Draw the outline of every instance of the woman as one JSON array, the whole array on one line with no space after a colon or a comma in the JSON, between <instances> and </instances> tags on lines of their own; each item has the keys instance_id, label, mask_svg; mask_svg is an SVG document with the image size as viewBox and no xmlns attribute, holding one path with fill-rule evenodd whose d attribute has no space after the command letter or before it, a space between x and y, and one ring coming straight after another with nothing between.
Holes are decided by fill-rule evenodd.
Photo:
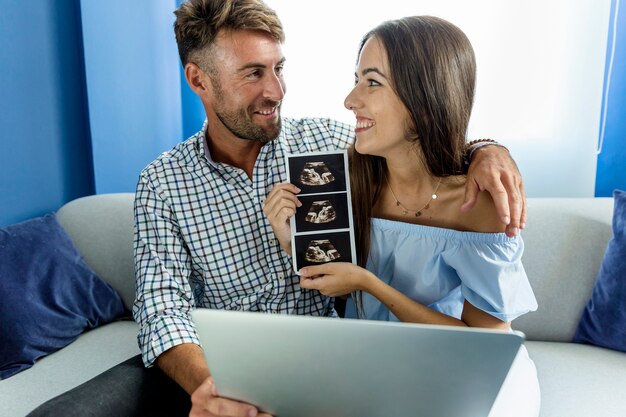
<instances>
[{"instance_id":1,"label":"woman","mask_svg":"<svg viewBox=\"0 0 626 417\"><path fill-rule=\"evenodd\" d=\"M507 238L489 193L482 193L472 212L461 214L465 182L462 157L475 89L475 58L470 42L460 29L444 20L427 15L385 22L367 34L361 44L355 77L355 86L344 103L356 115L356 141L350 152L350 168L359 266L347 263L332 263L302 268L301 288L315 289L330 297L356 293L356 309L362 318L510 330L511 320L538 307L522 265L523 242L521 237ZM539 411L539 388L534 365L523 346L492 410L491 416L537 416ZM289 252L290 241L284 224L300 204L296 196L299 190L290 184L281 184L270 193L264 209L283 247ZM354 304L346 310L348 316L356 316Z\"/></svg>"}]
</instances>

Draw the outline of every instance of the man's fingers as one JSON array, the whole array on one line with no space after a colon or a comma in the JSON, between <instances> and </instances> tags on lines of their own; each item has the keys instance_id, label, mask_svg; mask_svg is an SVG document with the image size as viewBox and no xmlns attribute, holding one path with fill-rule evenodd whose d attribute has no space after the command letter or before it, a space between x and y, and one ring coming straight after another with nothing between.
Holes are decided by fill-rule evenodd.
<instances>
[{"instance_id":1,"label":"man's fingers","mask_svg":"<svg viewBox=\"0 0 626 417\"><path fill-rule=\"evenodd\" d=\"M524 229L526 227L527 207L527 201L524 189L524 185L522 180L522 182L520 182L520 186L522 198L522 211L520 219L520 229Z\"/></svg>"},{"instance_id":2,"label":"man's fingers","mask_svg":"<svg viewBox=\"0 0 626 417\"><path fill-rule=\"evenodd\" d=\"M477 201L478 194L480 191L478 185L475 181L472 180L468 177L466 184L465 192L464 197L464 202L461 208L461 212L467 212L473 208Z\"/></svg>"},{"instance_id":3,"label":"man's fingers","mask_svg":"<svg viewBox=\"0 0 626 417\"><path fill-rule=\"evenodd\" d=\"M266 199L262 209L267 213L272 212L275 208L285 204L286 203L290 203L296 206L299 201L295 194L286 191L282 191L275 194L270 198Z\"/></svg>"},{"instance_id":4,"label":"man's fingers","mask_svg":"<svg viewBox=\"0 0 626 417\"><path fill-rule=\"evenodd\" d=\"M301 189L294 185L286 182L287 183L281 183L274 186L270 192L268 196L268 198L274 193L284 190L285 190L289 191L294 194L300 193Z\"/></svg>"},{"instance_id":5,"label":"man's fingers","mask_svg":"<svg viewBox=\"0 0 626 417\"><path fill-rule=\"evenodd\" d=\"M292 194L297 194L299 191L299 189L293 185L288 183L281 183L276 185L271 189L266 198L266 203L275 199L277 195L286 192Z\"/></svg>"},{"instance_id":6,"label":"man's fingers","mask_svg":"<svg viewBox=\"0 0 626 417\"><path fill-rule=\"evenodd\" d=\"M510 237L516 236L519 232L522 220L522 216L524 208L523 186L521 184L521 176L514 174L502 175L501 181L506 193L508 197L508 205L510 220L504 232ZM499 213L501 213L499 207L497 207Z\"/></svg>"},{"instance_id":7,"label":"man's fingers","mask_svg":"<svg viewBox=\"0 0 626 417\"><path fill-rule=\"evenodd\" d=\"M216 416L225 417L251 417L258 416L258 410L252 405L220 397L213 397L206 408L208 412Z\"/></svg>"},{"instance_id":8,"label":"man's fingers","mask_svg":"<svg viewBox=\"0 0 626 417\"><path fill-rule=\"evenodd\" d=\"M278 217L282 210L286 208L291 210L295 213L296 208L302 205L295 195L291 194L281 194L271 201L267 201L263 208L264 213L270 218Z\"/></svg>"},{"instance_id":9,"label":"man's fingers","mask_svg":"<svg viewBox=\"0 0 626 417\"><path fill-rule=\"evenodd\" d=\"M505 189L499 187L498 189L494 190L490 190L486 188L485 190L489 192L496 208L496 211L501 222L506 225L509 225L511 221L511 217L509 203L507 193Z\"/></svg>"},{"instance_id":10,"label":"man's fingers","mask_svg":"<svg viewBox=\"0 0 626 417\"><path fill-rule=\"evenodd\" d=\"M277 200L284 198L291 198L297 200L296 196L301 190L293 184L287 183L282 183L276 185L270 192L267 197L265 203L266 205Z\"/></svg>"},{"instance_id":11,"label":"man's fingers","mask_svg":"<svg viewBox=\"0 0 626 417\"><path fill-rule=\"evenodd\" d=\"M190 417L245 417L263 415L267 416L267 414L259 414L258 410L252 405L224 398L218 397L214 382L210 376L194 391L191 397L192 403L192 408L190 413Z\"/></svg>"}]
</instances>

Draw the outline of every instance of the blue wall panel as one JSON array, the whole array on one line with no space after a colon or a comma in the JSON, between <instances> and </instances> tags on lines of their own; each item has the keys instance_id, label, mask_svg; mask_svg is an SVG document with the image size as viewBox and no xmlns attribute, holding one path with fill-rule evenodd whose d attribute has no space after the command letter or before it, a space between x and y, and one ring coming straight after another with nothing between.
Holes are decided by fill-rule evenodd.
<instances>
[{"instance_id":1,"label":"blue wall panel","mask_svg":"<svg viewBox=\"0 0 626 417\"><path fill-rule=\"evenodd\" d=\"M78 0L59 1L53 0L21 0L3 2L0 14L0 141L0 226L20 221L58 209L62 204L75 198L94 193L88 123L86 113L79 7Z\"/></svg>"},{"instance_id":2,"label":"blue wall panel","mask_svg":"<svg viewBox=\"0 0 626 417\"><path fill-rule=\"evenodd\" d=\"M626 190L626 4L622 1L620 7L618 0L613 0L611 14L607 47L607 54L605 82L605 89L603 100L602 114L604 122L604 128L600 132L601 152L598 156L596 180L596 196L611 196L614 189ZM613 27L615 21L617 26Z\"/></svg>"},{"instance_id":3,"label":"blue wall panel","mask_svg":"<svg viewBox=\"0 0 626 417\"><path fill-rule=\"evenodd\" d=\"M183 65L179 65L180 70L181 88L182 115L183 133L183 137L186 139L199 131L206 117L205 111L201 101L197 94L194 93L186 82ZM176 7L183 3L183 0L176 0Z\"/></svg>"},{"instance_id":4,"label":"blue wall panel","mask_svg":"<svg viewBox=\"0 0 626 417\"><path fill-rule=\"evenodd\" d=\"M144 0L132 1L124 0L86 1L82 0L81 5L87 87L93 154L96 193L123 192L134 191L139 172L148 163L161 153L183 139L179 63L173 29L175 0Z\"/></svg>"}]
</instances>

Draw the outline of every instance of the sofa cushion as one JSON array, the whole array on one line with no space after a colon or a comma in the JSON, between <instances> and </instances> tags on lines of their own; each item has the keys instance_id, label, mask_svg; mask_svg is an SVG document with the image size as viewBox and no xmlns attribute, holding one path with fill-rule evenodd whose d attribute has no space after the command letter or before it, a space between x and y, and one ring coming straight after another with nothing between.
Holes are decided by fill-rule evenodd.
<instances>
[{"instance_id":1,"label":"sofa cushion","mask_svg":"<svg viewBox=\"0 0 626 417\"><path fill-rule=\"evenodd\" d=\"M613 236L608 245L595 283L592 295L583 312L574 338L576 342L593 344L612 349L626 351L626 191L614 190Z\"/></svg>"},{"instance_id":2,"label":"sofa cushion","mask_svg":"<svg viewBox=\"0 0 626 417\"><path fill-rule=\"evenodd\" d=\"M522 233L525 244L525 252L522 260L539 305L538 310L522 316L513 322L513 329L523 331L529 340L571 342L575 334L582 312L592 293L594 284L608 243L612 235L611 228L614 198L528 198L527 228Z\"/></svg>"},{"instance_id":3,"label":"sofa cushion","mask_svg":"<svg viewBox=\"0 0 626 417\"><path fill-rule=\"evenodd\" d=\"M91 379L110 368L140 353L136 339L138 327L134 321L128 320L119 320L99 327L81 334L78 339L62 349L43 358L25 372L21 372L7 379L0 380L0 416L25 416L31 411L45 402Z\"/></svg>"},{"instance_id":4,"label":"sofa cushion","mask_svg":"<svg viewBox=\"0 0 626 417\"><path fill-rule=\"evenodd\" d=\"M527 341L526 345L531 359L535 362L540 383L541 395L541 406L540 417L610 417L625 416L626 398L623 393L626 382L626 353L583 344Z\"/></svg>"},{"instance_id":5,"label":"sofa cushion","mask_svg":"<svg viewBox=\"0 0 626 417\"><path fill-rule=\"evenodd\" d=\"M0 379L4 379L32 366L36 360L71 343L86 329L94 328L127 313L122 301L118 294L95 274L84 261L53 214L44 216L0 229L0 322Z\"/></svg>"}]
</instances>

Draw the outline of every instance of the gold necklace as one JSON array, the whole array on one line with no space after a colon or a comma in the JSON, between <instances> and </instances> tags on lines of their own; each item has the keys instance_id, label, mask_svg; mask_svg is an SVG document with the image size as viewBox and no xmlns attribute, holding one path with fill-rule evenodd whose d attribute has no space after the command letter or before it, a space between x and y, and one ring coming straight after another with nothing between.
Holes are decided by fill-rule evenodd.
<instances>
[{"instance_id":1,"label":"gold necklace","mask_svg":"<svg viewBox=\"0 0 626 417\"><path fill-rule=\"evenodd\" d=\"M440 178L438 183L436 187L429 200L423 207L416 211L407 209L398 199L395 194L390 184L387 176L385 176L386 181L389 188L396 202L396 206L401 207L403 215L408 215L410 211L415 213L415 217L419 217L422 215L422 211L426 210L430 208L430 203L438 198L437 192L441 183L442 179Z\"/></svg>"}]
</instances>

